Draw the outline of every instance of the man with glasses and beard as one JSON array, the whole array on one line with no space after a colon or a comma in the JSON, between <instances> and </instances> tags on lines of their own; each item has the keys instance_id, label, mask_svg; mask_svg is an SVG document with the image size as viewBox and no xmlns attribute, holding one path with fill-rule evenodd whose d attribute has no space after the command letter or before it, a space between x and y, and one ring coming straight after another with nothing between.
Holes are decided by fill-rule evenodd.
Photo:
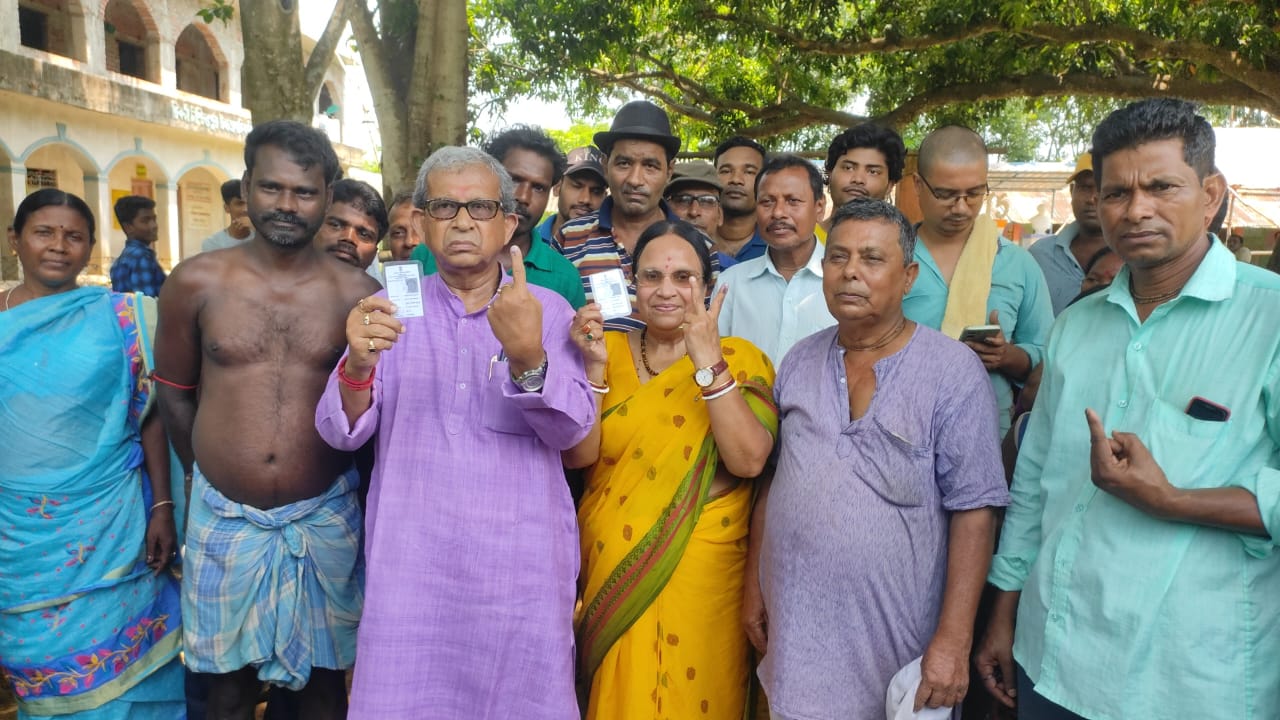
<instances>
[{"instance_id":1,"label":"man with glasses and beard","mask_svg":"<svg viewBox=\"0 0 1280 720\"><path fill-rule=\"evenodd\" d=\"M323 133L295 122L277 121L257 126L246 139L243 187L255 232L252 239L225 251L199 254L177 266L160 295L155 377L168 434L187 472L191 490L182 588L185 659L191 671L210 674L207 711L210 718L251 717L262 681L299 691L300 717L342 718L347 710L344 671L354 663L356 628L362 608L361 517L351 453L330 448L314 428L315 409L328 377L345 348L344 321L351 306L380 287L358 267L333 261L314 242L340 171L333 148Z\"/></svg>"},{"instance_id":2,"label":"man with glasses and beard","mask_svg":"<svg viewBox=\"0 0 1280 720\"><path fill-rule=\"evenodd\" d=\"M996 396L1001 437L1010 427L1014 385L1023 382L1041 360L1053 317L1049 292L1039 266L1027 251L1000 236L993 220L981 211L989 191L987 149L981 137L968 128L948 125L929 134L922 142L914 181L923 220L918 226L914 256L920 267L917 280L902 304L907 318L961 340L977 353L988 371ZM976 329L985 325L998 325L994 331Z\"/></svg>"},{"instance_id":3,"label":"man with glasses and beard","mask_svg":"<svg viewBox=\"0 0 1280 720\"><path fill-rule=\"evenodd\" d=\"M575 266L546 243L535 239L534 231L548 205L551 189L561 180L566 168L566 159L549 136L539 128L517 125L498 133L484 145L483 150L503 165L515 184L517 227L506 248L517 247L521 250L527 278L530 283L555 291L575 309L586 303L583 286ZM410 256L421 264L425 275L435 274L438 268L430 247L424 243L416 248ZM499 258L506 272L511 273L510 252L502 252Z\"/></svg>"}]
</instances>

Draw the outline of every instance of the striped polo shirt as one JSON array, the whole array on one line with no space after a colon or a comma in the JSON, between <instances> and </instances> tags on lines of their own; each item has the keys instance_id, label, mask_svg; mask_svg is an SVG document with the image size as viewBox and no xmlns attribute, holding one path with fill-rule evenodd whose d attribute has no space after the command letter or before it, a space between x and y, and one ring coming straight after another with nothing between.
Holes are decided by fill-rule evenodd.
<instances>
[{"instance_id":1,"label":"striped polo shirt","mask_svg":"<svg viewBox=\"0 0 1280 720\"><path fill-rule=\"evenodd\" d=\"M635 317L636 291L634 285L631 254L614 238L611 219L613 206L612 197L607 197L597 212L566 222L552 240L552 245L578 269L587 303L595 302L588 276L616 268L622 270L628 282L628 292L633 311L632 316L607 320L604 324L606 330L628 331L643 328L645 324ZM719 253L711 252L712 277L707 282L708 293L714 287L721 268ZM664 199L658 205L668 220L679 220ZM713 247L712 241L704 236L709 250Z\"/></svg>"}]
</instances>

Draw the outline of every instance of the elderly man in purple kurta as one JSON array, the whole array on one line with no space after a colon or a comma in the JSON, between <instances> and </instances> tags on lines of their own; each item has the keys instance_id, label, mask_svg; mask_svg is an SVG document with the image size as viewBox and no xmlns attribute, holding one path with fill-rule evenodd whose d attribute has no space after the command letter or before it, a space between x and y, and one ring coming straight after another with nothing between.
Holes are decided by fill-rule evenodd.
<instances>
[{"instance_id":1,"label":"elderly man in purple kurta","mask_svg":"<svg viewBox=\"0 0 1280 720\"><path fill-rule=\"evenodd\" d=\"M559 455L585 437L594 418L594 405L580 357L568 335L574 312L558 294L527 284L518 248L512 250L513 277L505 275L497 257L517 226L513 182L501 165L479 150L447 147L427 158L419 173L413 200L440 272L422 280L424 316L398 319L385 292L361 301L347 319L348 352L331 379L315 414L320 434L337 449L354 449L376 435L376 452L366 520L367 581L349 718L436 718L568 720L579 717L574 690L572 618L578 562L575 516Z\"/></svg>"},{"instance_id":2,"label":"elderly man in purple kurta","mask_svg":"<svg viewBox=\"0 0 1280 720\"><path fill-rule=\"evenodd\" d=\"M910 702L914 708L952 708L956 717L966 690L973 622L992 552L995 508L1009 502L994 433L997 422L990 384L982 364L964 345L904 318L900 304L915 277L912 227L895 208L878 200L854 200L836 211L825 248L823 285L828 307L839 324L799 341L781 364L775 386L781 423L776 473L756 507L755 522L763 521L758 583L748 582L743 621L764 656L759 671L775 719L884 718L889 681L900 669L922 656L922 679Z\"/></svg>"}]
</instances>

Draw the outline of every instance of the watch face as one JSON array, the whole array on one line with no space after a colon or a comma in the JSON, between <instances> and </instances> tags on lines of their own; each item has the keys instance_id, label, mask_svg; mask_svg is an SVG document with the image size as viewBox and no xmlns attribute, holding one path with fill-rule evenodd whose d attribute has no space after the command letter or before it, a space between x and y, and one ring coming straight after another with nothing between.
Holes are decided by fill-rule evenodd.
<instances>
[{"instance_id":1,"label":"watch face","mask_svg":"<svg viewBox=\"0 0 1280 720\"><path fill-rule=\"evenodd\" d=\"M694 377L696 384L704 388L710 386L714 380L715 374L711 368L701 368L696 371Z\"/></svg>"},{"instance_id":2,"label":"watch face","mask_svg":"<svg viewBox=\"0 0 1280 720\"><path fill-rule=\"evenodd\" d=\"M539 374L522 381L519 385L525 392L536 392L542 389L545 383L545 375Z\"/></svg>"}]
</instances>

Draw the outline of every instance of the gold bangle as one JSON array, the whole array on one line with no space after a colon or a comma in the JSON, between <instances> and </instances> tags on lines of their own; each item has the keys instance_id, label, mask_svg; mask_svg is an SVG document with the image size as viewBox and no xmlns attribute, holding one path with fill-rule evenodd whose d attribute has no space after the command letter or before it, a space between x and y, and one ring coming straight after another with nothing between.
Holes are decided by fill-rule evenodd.
<instances>
[{"instance_id":1,"label":"gold bangle","mask_svg":"<svg viewBox=\"0 0 1280 720\"><path fill-rule=\"evenodd\" d=\"M153 504L150 509L152 513L157 509L164 506L175 506L174 500L162 500L164 501L159 501Z\"/></svg>"}]
</instances>

